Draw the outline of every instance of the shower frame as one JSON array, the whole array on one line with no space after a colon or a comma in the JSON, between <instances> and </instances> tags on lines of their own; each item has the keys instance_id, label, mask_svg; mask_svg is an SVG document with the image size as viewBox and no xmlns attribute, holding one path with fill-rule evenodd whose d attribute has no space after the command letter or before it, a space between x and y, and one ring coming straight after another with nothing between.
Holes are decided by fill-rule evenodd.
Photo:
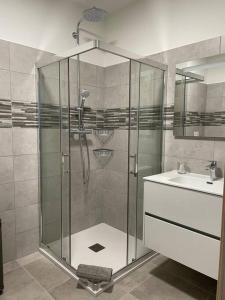
<instances>
[{"instance_id":1,"label":"shower frame","mask_svg":"<svg viewBox=\"0 0 225 300\"><path fill-rule=\"evenodd\" d=\"M164 72L163 91L163 99L165 99L165 93L166 78L167 66L161 63L152 60L148 58L145 58L123 49L117 47L99 40L94 40L87 43L79 45L72 49L66 52L59 55L50 57L47 61L36 63L36 75L38 80L36 81L37 87L37 97L39 97L39 82L38 69L52 64L58 62L77 56L81 55L92 50L100 50L104 52L119 56L125 59L149 66L160 70ZM153 251L150 252L137 259L130 263L129 264L127 260L127 264L125 267L113 274L111 283L103 289L95 291L88 286L82 286L87 290L94 296L97 296L110 286L127 275L129 273L138 268L157 255L159 255ZM42 207L40 204L39 209L39 251L48 258L54 263L65 271L71 276L77 280L79 279L75 273L75 269L68 263L62 258L58 256L45 245L42 241ZM41 157L40 140L40 126L39 127L39 203L41 203L41 186L40 182L41 170L40 155ZM128 206L129 204L129 176L128 178L127 186L128 188ZM130 158L129 151L129 142L128 145L128 166L130 165L129 162ZM127 234L127 253L129 244L128 239L128 231ZM129 91L129 106L130 108L131 96ZM131 75L131 68L129 71L129 78ZM40 112L38 115L40 125L40 114ZM163 136L162 138L162 150L163 148ZM129 214L129 209L127 209L127 214ZM40 110L40 101L38 101L39 105ZM129 118L129 125L130 123L130 116ZM161 158L163 153L161 151ZM70 247L70 253L71 251L71 244ZM161 165L163 164L161 159ZM162 113L161 116L162 119ZM70 232L71 235L71 229Z\"/></svg>"}]
</instances>

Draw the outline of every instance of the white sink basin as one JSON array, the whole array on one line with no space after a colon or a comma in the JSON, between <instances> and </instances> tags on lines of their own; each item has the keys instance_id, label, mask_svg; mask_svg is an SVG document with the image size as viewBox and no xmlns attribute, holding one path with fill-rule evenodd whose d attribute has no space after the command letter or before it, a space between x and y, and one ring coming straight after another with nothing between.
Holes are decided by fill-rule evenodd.
<instances>
[{"instance_id":1,"label":"white sink basin","mask_svg":"<svg viewBox=\"0 0 225 300\"><path fill-rule=\"evenodd\" d=\"M180 174L175 170L173 171L167 172L151 176L145 177L144 180L147 180L160 183L176 186L185 188L195 190L202 192L223 196L223 179L219 179L212 182L209 176L199 174L191 173L184 174Z\"/></svg>"}]
</instances>

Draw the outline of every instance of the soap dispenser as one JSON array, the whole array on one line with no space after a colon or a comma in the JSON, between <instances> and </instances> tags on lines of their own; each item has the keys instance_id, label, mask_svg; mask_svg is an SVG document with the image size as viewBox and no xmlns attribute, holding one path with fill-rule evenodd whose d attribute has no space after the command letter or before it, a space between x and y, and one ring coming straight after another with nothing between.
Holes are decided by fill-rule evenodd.
<instances>
[{"instance_id":1,"label":"soap dispenser","mask_svg":"<svg viewBox=\"0 0 225 300\"><path fill-rule=\"evenodd\" d=\"M180 161L182 162L179 162L179 166L178 173L181 174L186 174L185 166L184 162Z\"/></svg>"}]
</instances>

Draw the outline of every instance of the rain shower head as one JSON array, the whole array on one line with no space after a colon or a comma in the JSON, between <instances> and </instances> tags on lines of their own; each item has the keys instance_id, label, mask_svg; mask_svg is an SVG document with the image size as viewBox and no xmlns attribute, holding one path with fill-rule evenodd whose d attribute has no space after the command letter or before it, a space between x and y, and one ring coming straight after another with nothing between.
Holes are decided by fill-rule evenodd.
<instances>
[{"instance_id":1,"label":"rain shower head","mask_svg":"<svg viewBox=\"0 0 225 300\"><path fill-rule=\"evenodd\" d=\"M99 22L103 21L106 17L108 13L104 9L93 7L92 8L84 10L83 13L83 19L89 22Z\"/></svg>"},{"instance_id":2,"label":"rain shower head","mask_svg":"<svg viewBox=\"0 0 225 300\"><path fill-rule=\"evenodd\" d=\"M90 92L86 89L82 89L80 93L80 95L82 99L86 99L88 96L89 98Z\"/></svg>"},{"instance_id":3,"label":"rain shower head","mask_svg":"<svg viewBox=\"0 0 225 300\"><path fill-rule=\"evenodd\" d=\"M84 10L82 14L82 16L80 20L78 21L77 25L77 29L76 31L72 33L73 38L77 40L77 45L79 45L80 37L80 25L84 20L90 22L99 22L104 21L104 20L108 14L105 10L100 8L92 7L92 8Z\"/></svg>"}]
</instances>

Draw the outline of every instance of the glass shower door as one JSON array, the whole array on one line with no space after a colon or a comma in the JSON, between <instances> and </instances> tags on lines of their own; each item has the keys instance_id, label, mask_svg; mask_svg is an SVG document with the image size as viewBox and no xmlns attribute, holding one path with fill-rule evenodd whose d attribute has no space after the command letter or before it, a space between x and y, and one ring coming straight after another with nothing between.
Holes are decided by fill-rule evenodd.
<instances>
[{"instance_id":1,"label":"glass shower door","mask_svg":"<svg viewBox=\"0 0 225 300\"><path fill-rule=\"evenodd\" d=\"M62 258L69 263L70 259L70 236L69 207L70 184L69 179L69 113L68 78L68 60L54 63L39 69L39 125L40 147L40 180L41 202L41 244L52 251L55 256Z\"/></svg>"},{"instance_id":2,"label":"glass shower door","mask_svg":"<svg viewBox=\"0 0 225 300\"><path fill-rule=\"evenodd\" d=\"M162 150L162 127L163 121L162 117L163 103L164 71L142 63L131 61L131 65L130 116L130 133L129 140L130 148L129 181L129 221L128 225L129 235L128 241L129 245L129 249L128 262L139 258L150 251L144 245L143 207L144 201L144 177L156 174L161 172Z\"/></svg>"}]
</instances>

